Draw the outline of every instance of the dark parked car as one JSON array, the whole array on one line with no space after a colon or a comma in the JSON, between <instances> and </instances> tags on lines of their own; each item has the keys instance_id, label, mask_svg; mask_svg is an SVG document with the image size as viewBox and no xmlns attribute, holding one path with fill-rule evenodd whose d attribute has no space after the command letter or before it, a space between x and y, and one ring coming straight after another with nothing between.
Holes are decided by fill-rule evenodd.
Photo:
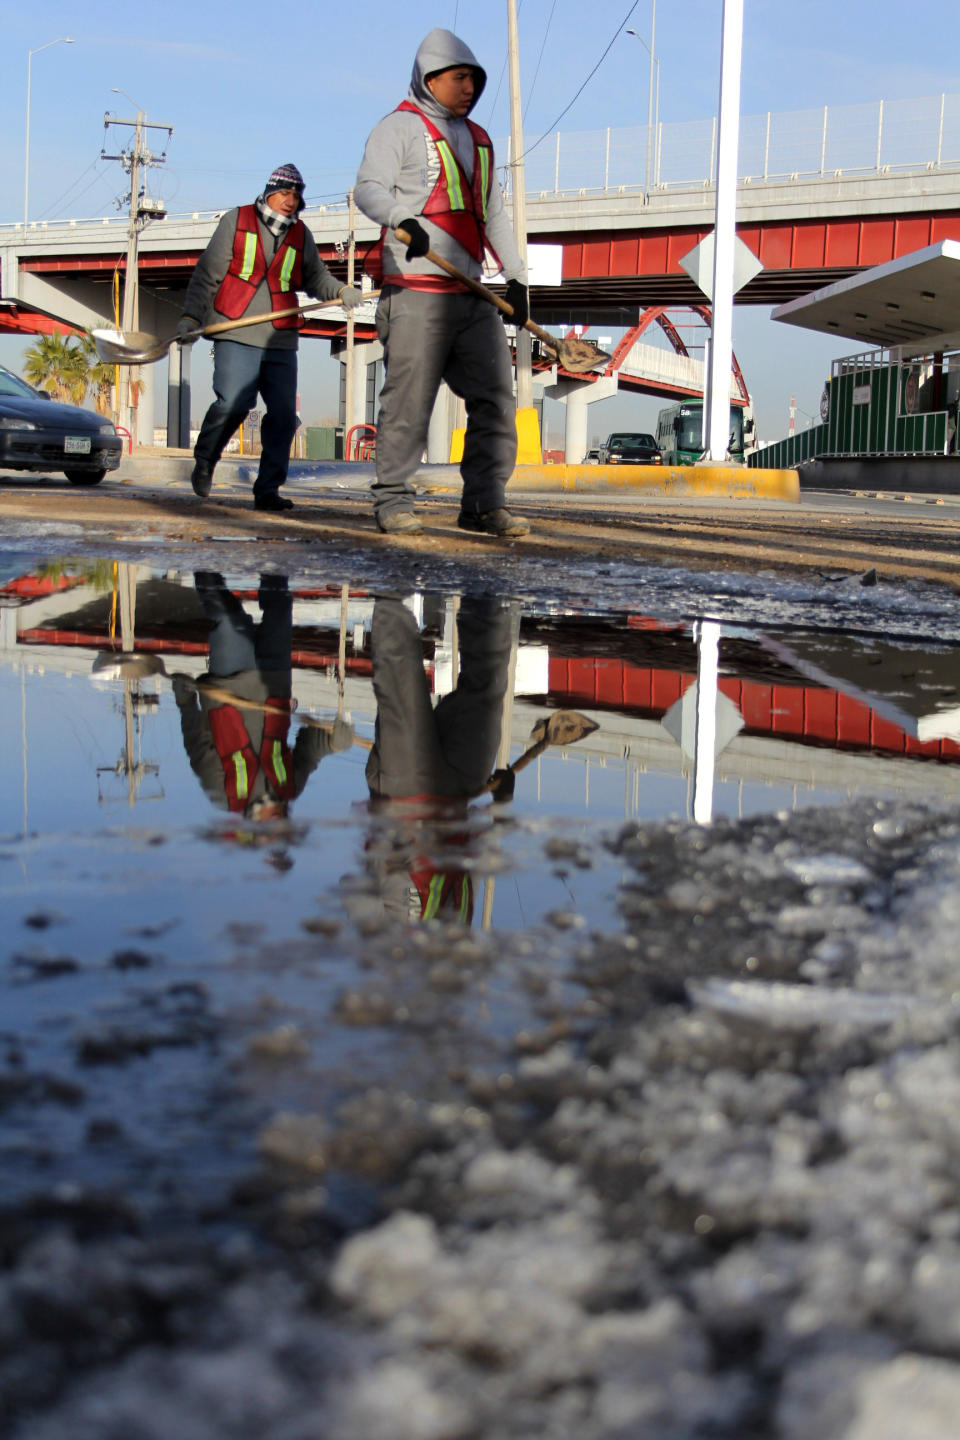
<instances>
[{"instance_id":1,"label":"dark parked car","mask_svg":"<svg viewBox=\"0 0 960 1440\"><path fill-rule=\"evenodd\" d=\"M36 390L5 367L0 366L0 468L36 471L62 470L72 483L80 485L97 485L107 472L119 466L123 442L109 419L77 406L54 402L46 393Z\"/></svg>"},{"instance_id":2,"label":"dark parked car","mask_svg":"<svg viewBox=\"0 0 960 1440\"><path fill-rule=\"evenodd\" d=\"M662 463L661 451L653 435L645 432L626 432L611 435L600 451L600 463L609 465L618 464L629 464L658 465Z\"/></svg>"}]
</instances>

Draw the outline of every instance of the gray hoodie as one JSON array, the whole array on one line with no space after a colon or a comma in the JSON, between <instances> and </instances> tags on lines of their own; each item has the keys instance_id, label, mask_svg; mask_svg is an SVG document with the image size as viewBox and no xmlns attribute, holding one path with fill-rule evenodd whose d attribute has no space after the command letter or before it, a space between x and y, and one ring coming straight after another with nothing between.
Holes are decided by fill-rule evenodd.
<instances>
[{"instance_id":1,"label":"gray hoodie","mask_svg":"<svg viewBox=\"0 0 960 1440\"><path fill-rule=\"evenodd\" d=\"M429 235L432 249L471 277L480 278L482 266L450 235L421 214L441 171L436 146L418 114L394 111L378 123L368 139L355 190L357 204L368 217L387 228L383 259L384 272L439 275L437 268L422 258L406 262L405 249L391 234L404 218L416 217ZM435 100L426 83L426 76L455 66L468 65L476 72L475 106L486 83L486 74L467 45L451 32L438 27L430 32L418 48L407 98L425 113L450 142L468 177L472 177L474 155L472 138L466 120L455 117ZM506 278L527 281L499 184L494 175L485 227L488 245L498 256Z\"/></svg>"}]
</instances>

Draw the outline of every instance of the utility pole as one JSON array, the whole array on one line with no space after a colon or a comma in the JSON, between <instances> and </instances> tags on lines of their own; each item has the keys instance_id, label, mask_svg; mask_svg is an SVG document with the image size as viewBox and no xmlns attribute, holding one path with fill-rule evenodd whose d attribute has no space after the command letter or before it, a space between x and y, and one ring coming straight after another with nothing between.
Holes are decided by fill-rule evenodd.
<instances>
[{"instance_id":1,"label":"utility pole","mask_svg":"<svg viewBox=\"0 0 960 1440\"><path fill-rule=\"evenodd\" d=\"M511 194L514 233L523 265L527 265L527 246L523 141L516 0L507 0L511 132L510 145ZM532 376L532 339L529 331L517 327L516 338L517 409L531 409L533 401Z\"/></svg>"},{"instance_id":2,"label":"utility pole","mask_svg":"<svg viewBox=\"0 0 960 1440\"><path fill-rule=\"evenodd\" d=\"M347 440L355 421L354 391L355 379L355 324L353 310L348 308L346 314L345 387L344 424L344 459L349 458L347 454ZM352 287L354 283L355 263L355 212L354 189L351 187L348 193L348 218L349 232L347 262L347 284Z\"/></svg>"},{"instance_id":3,"label":"utility pole","mask_svg":"<svg viewBox=\"0 0 960 1440\"><path fill-rule=\"evenodd\" d=\"M105 139L101 159L119 161L130 177L128 236L121 327L124 333L137 330L139 326L138 246L140 231L152 220L161 219L167 214L162 202L148 198L142 189L141 173L150 167L166 163L166 149L159 155L153 155L144 142L145 131L162 130L169 139L173 132L172 126L147 123L144 113L138 106L135 121L113 119L107 114L104 119ZM135 430L139 376L139 367L120 367L120 391L117 401L118 421L129 430L132 444L136 439ZM133 148L122 146L118 154L106 154L106 134L110 126L121 126L134 131Z\"/></svg>"}]
</instances>

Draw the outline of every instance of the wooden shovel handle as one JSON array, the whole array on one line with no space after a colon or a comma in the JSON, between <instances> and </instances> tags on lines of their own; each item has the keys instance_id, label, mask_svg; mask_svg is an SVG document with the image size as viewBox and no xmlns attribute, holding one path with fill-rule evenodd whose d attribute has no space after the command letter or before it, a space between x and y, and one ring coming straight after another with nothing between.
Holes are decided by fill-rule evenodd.
<instances>
[{"instance_id":1,"label":"wooden shovel handle","mask_svg":"<svg viewBox=\"0 0 960 1440\"><path fill-rule=\"evenodd\" d=\"M339 296L333 299L321 301L313 301L301 306L276 310L270 312L217 323L207 326L190 333L197 336L210 336L235 329L265 323L273 320L302 314L308 311L340 305ZM364 300L379 298L380 291L372 291L364 296Z\"/></svg>"},{"instance_id":2,"label":"wooden shovel handle","mask_svg":"<svg viewBox=\"0 0 960 1440\"><path fill-rule=\"evenodd\" d=\"M514 314L512 306L504 299L479 282L463 273L449 262L428 248L424 258L463 284L474 293L493 305L505 315L511 318ZM524 327L557 352L558 340L528 318ZM411 238L403 229L397 228L393 233L402 244L410 245Z\"/></svg>"}]
</instances>

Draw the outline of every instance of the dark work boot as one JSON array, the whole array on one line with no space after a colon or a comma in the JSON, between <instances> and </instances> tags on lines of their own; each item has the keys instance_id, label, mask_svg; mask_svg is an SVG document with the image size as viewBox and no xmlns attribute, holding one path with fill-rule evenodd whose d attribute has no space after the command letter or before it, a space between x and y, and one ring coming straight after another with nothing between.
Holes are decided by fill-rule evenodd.
<instances>
[{"instance_id":1,"label":"dark work boot","mask_svg":"<svg viewBox=\"0 0 960 1440\"><path fill-rule=\"evenodd\" d=\"M191 485L196 495L200 498L208 498L212 487L213 466L206 461L195 457L195 463L191 475Z\"/></svg>"},{"instance_id":2,"label":"dark work boot","mask_svg":"<svg viewBox=\"0 0 960 1440\"><path fill-rule=\"evenodd\" d=\"M531 531L528 521L514 515L505 508L501 507L482 512L461 511L458 517L458 527L462 529L509 539L525 536Z\"/></svg>"},{"instance_id":3,"label":"dark work boot","mask_svg":"<svg viewBox=\"0 0 960 1440\"><path fill-rule=\"evenodd\" d=\"M403 509L376 515L378 528L382 533L393 534L420 534L423 528L419 519L412 510Z\"/></svg>"},{"instance_id":4,"label":"dark work boot","mask_svg":"<svg viewBox=\"0 0 960 1440\"><path fill-rule=\"evenodd\" d=\"M273 491L254 497L254 508L261 511L276 512L281 512L294 509L294 502L277 491Z\"/></svg>"}]
</instances>

